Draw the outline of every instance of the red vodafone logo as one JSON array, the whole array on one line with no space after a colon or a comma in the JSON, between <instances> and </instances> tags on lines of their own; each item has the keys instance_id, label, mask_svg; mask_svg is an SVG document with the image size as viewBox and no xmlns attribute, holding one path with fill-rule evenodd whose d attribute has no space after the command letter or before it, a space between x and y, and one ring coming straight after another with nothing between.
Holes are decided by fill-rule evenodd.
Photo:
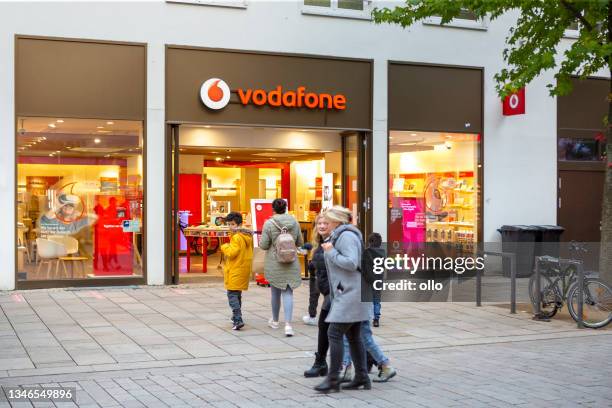
<instances>
[{"instance_id":1,"label":"red vodafone logo","mask_svg":"<svg viewBox=\"0 0 612 408\"><path fill-rule=\"evenodd\" d=\"M507 116L525 114L525 88L521 88L516 92L509 95L504 98L503 103L503 115Z\"/></svg>"},{"instance_id":2,"label":"red vodafone logo","mask_svg":"<svg viewBox=\"0 0 612 408\"><path fill-rule=\"evenodd\" d=\"M211 109L216 110L222 109L229 103L230 97L230 89L226 82L218 78L210 78L202 84L200 91L200 97L205 106Z\"/></svg>"}]
</instances>

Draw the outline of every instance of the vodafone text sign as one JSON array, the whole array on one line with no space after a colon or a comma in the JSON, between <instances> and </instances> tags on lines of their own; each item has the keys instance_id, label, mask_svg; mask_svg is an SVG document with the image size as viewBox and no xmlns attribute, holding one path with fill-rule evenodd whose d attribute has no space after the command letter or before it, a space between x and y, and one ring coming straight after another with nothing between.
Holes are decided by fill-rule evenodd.
<instances>
[{"instance_id":1,"label":"vodafone text sign","mask_svg":"<svg viewBox=\"0 0 612 408\"><path fill-rule=\"evenodd\" d=\"M247 105L252 104L258 106L268 105L274 107L299 108L337 110L345 110L347 101L345 95L340 94L336 94L307 92L306 87L300 86L295 90L284 90L282 86L278 85L275 89L267 91L262 89L242 88L236 89L239 103L243 105ZM200 93L202 101L208 108L216 110L221 109L226 106L229 101L230 90L227 84L222 80L218 78L211 78L204 82L201 88Z\"/></svg>"}]
</instances>

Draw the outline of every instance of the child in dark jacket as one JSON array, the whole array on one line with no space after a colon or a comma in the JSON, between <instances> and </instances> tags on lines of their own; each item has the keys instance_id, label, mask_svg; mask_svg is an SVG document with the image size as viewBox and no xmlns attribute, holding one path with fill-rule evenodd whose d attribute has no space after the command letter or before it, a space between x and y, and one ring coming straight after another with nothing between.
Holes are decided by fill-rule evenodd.
<instances>
[{"instance_id":1,"label":"child in dark jacket","mask_svg":"<svg viewBox=\"0 0 612 408\"><path fill-rule=\"evenodd\" d=\"M368 246L364 251L362 258L362 273L366 284L365 287L364 300L371 300L373 304L373 320L372 325L378 328L381 315L381 295L380 290L374 290L373 285L374 281L381 279L381 276L373 272L374 268L374 259L379 258L385 258L385 252L382 246L382 238L380 234L376 233L372 233L368 238ZM370 294L366 292L370 290Z\"/></svg>"}]
</instances>

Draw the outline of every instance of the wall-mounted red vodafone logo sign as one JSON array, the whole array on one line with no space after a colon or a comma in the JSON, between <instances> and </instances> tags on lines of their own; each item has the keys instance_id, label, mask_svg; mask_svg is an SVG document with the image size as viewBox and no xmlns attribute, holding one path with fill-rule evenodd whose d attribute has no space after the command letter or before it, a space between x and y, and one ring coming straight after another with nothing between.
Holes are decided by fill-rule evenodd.
<instances>
[{"instance_id":1,"label":"wall-mounted red vodafone logo sign","mask_svg":"<svg viewBox=\"0 0 612 408\"><path fill-rule=\"evenodd\" d=\"M231 94L229 87L226 82L218 78L211 78L204 82L200 90L200 97L205 106L211 109L216 110L224 108L229 102Z\"/></svg>"},{"instance_id":2,"label":"wall-mounted red vodafone logo sign","mask_svg":"<svg viewBox=\"0 0 612 408\"><path fill-rule=\"evenodd\" d=\"M335 94L308 92L305 86L299 86L294 90L286 90L279 84L274 90L268 90L247 88L245 89L239 88L235 90L238 96L238 102L243 105L247 105L252 104L258 106L268 105L274 107L297 108L332 110L346 110L347 97L342 94ZM218 78L211 78L204 82L200 90L200 97L205 106L211 109L218 110L223 108L229 103L231 91L226 82Z\"/></svg>"},{"instance_id":3,"label":"wall-mounted red vodafone logo sign","mask_svg":"<svg viewBox=\"0 0 612 408\"><path fill-rule=\"evenodd\" d=\"M503 101L503 115L508 116L521 114L525 114L525 88L521 88L520 90L505 97Z\"/></svg>"}]
</instances>

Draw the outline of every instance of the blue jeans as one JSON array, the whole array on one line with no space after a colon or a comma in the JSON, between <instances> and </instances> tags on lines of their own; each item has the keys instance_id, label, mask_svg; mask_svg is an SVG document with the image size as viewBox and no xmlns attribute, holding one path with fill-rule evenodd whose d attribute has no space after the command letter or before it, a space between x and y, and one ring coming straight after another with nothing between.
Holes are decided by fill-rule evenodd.
<instances>
[{"instance_id":1,"label":"blue jeans","mask_svg":"<svg viewBox=\"0 0 612 408\"><path fill-rule=\"evenodd\" d=\"M376 361L377 365L387 364L390 360L383 353L381 349L374 340L369 320L361 323L361 334L365 347L367 351L372 357ZM343 362L344 366L348 366L351 362L351 357L348 351L348 341L345 335L344 340L344 353Z\"/></svg>"},{"instance_id":2,"label":"blue jeans","mask_svg":"<svg viewBox=\"0 0 612 408\"><path fill-rule=\"evenodd\" d=\"M380 299L376 299L374 298L372 302L373 303L373 307L374 319L379 320L381 315L381 304Z\"/></svg>"},{"instance_id":3,"label":"blue jeans","mask_svg":"<svg viewBox=\"0 0 612 408\"><path fill-rule=\"evenodd\" d=\"M241 299L242 291L236 290L227 290L227 294L229 305L232 311L232 318L235 323L239 323L243 321L242 319L241 306Z\"/></svg>"}]
</instances>

